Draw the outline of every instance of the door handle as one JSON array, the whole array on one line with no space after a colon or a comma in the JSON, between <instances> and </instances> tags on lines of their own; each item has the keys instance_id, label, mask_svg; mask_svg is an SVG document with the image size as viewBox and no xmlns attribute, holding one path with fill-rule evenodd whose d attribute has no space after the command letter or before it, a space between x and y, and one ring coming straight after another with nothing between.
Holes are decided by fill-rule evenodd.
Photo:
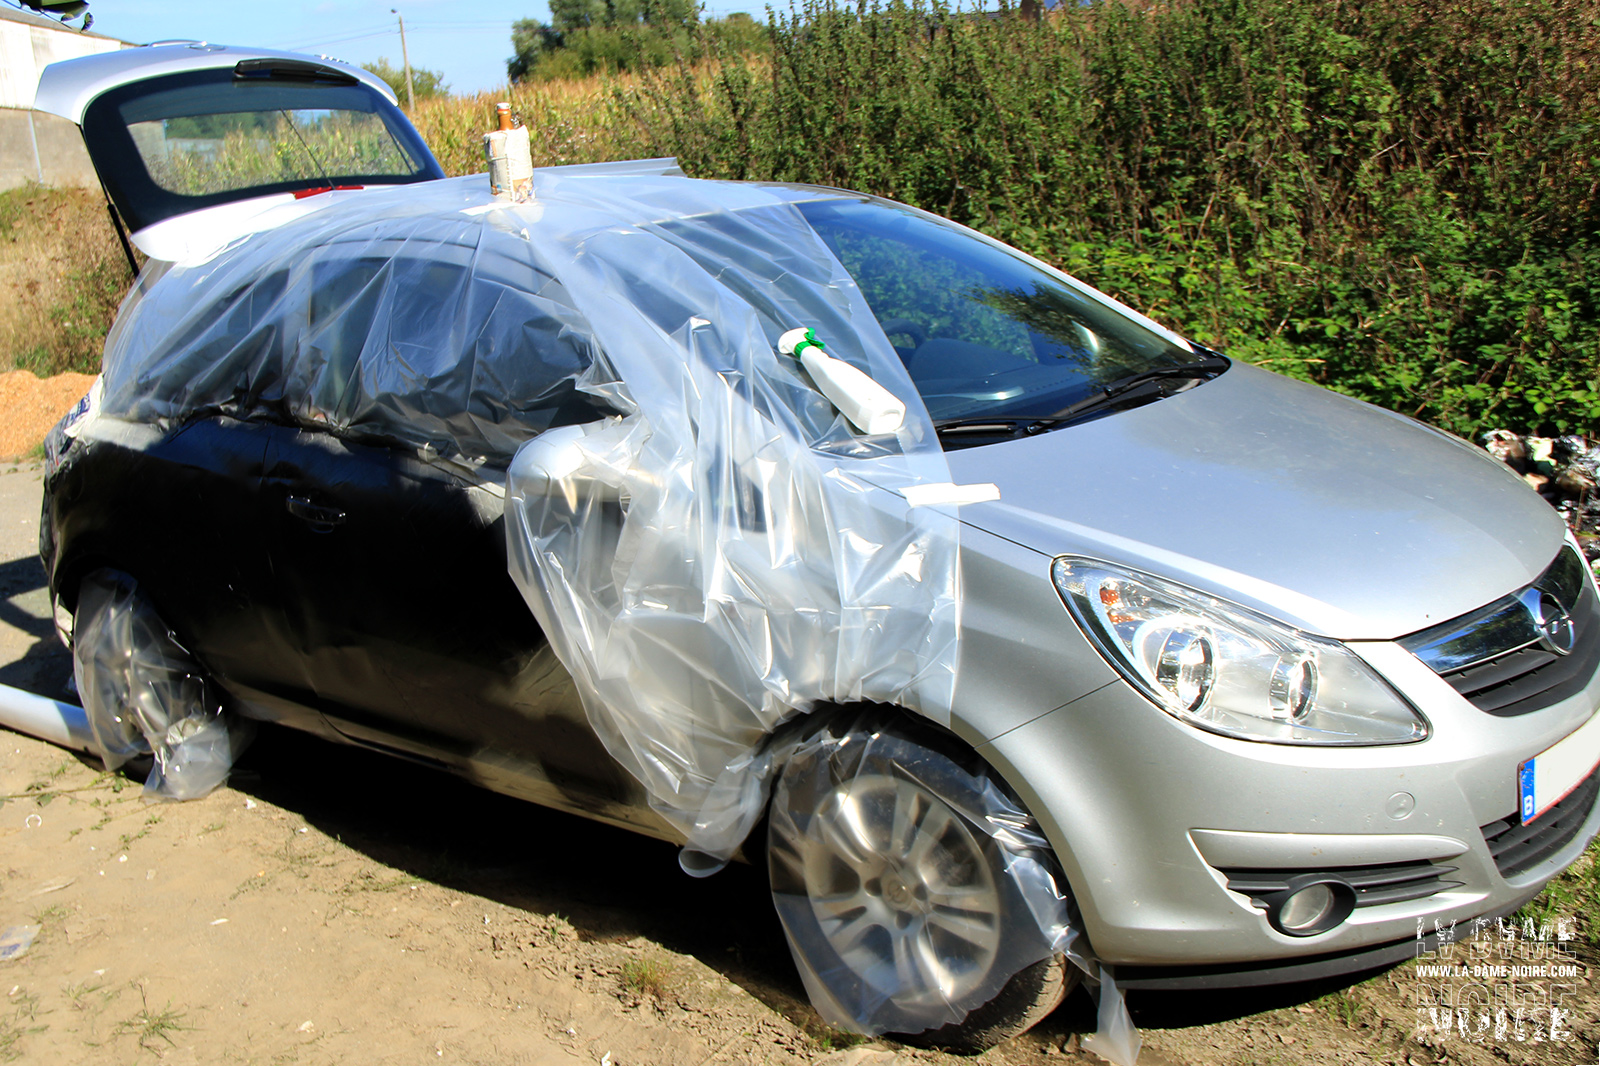
<instances>
[{"instance_id":1,"label":"door handle","mask_svg":"<svg viewBox=\"0 0 1600 1066\"><path fill-rule=\"evenodd\" d=\"M318 505L306 498L291 495L286 498L286 510L292 515L308 523L315 532L326 533L345 521L347 513L336 508Z\"/></svg>"}]
</instances>

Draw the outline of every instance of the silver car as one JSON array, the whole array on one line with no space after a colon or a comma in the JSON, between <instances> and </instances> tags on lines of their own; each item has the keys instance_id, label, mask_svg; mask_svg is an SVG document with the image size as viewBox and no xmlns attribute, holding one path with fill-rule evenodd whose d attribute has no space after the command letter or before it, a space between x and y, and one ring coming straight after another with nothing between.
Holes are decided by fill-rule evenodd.
<instances>
[{"instance_id":1,"label":"silver car","mask_svg":"<svg viewBox=\"0 0 1600 1066\"><path fill-rule=\"evenodd\" d=\"M1593 577L1559 517L1513 474L1475 447L1398 415L1209 352L1029 256L933 215L862 194L807 186L695 181L664 160L537 170L525 201L475 178L448 179L375 78L323 58L168 44L51 66L37 105L77 122L132 242L151 256L109 339L102 381L52 436L41 553L107 762L153 754L152 788L185 796L221 780L245 719L269 720L431 763L514 795L686 844L684 869L705 875L732 857L769 863L775 904L814 1002L832 1023L949 1046L980 1047L1022 1030L1087 977L1114 1021L1117 989L1244 986L1358 972L1406 959L1438 928L1516 909L1577 857L1600 827L1600 607ZM1132 1044L1106 1031L1101 1048L1126 1061Z\"/></svg>"}]
</instances>

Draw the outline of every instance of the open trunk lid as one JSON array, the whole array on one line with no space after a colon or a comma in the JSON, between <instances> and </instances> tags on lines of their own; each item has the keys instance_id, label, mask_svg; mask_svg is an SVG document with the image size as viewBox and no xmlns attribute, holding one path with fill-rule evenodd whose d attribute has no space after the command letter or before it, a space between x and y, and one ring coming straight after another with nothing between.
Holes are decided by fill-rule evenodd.
<instances>
[{"instance_id":1,"label":"open trunk lid","mask_svg":"<svg viewBox=\"0 0 1600 1066\"><path fill-rule=\"evenodd\" d=\"M263 212L323 190L412 183L444 177L442 169L410 122L397 108L390 88L370 72L320 57L197 43L159 45L80 58L50 65L41 75L35 106L80 124L93 166L140 249L156 258L177 259L193 249L197 221L209 246L254 229L252 204Z\"/></svg>"}]
</instances>

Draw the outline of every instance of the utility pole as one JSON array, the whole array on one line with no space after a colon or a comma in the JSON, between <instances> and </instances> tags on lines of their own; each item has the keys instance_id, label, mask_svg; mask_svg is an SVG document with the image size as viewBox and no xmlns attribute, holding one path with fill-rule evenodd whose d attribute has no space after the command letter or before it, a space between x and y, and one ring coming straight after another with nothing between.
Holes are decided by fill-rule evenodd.
<instances>
[{"instance_id":1,"label":"utility pole","mask_svg":"<svg viewBox=\"0 0 1600 1066\"><path fill-rule=\"evenodd\" d=\"M414 112L415 107L411 73L405 36L403 16L399 15L397 9L391 9L391 13L397 14L402 50L403 65L406 82L406 89L408 110Z\"/></svg>"}]
</instances>

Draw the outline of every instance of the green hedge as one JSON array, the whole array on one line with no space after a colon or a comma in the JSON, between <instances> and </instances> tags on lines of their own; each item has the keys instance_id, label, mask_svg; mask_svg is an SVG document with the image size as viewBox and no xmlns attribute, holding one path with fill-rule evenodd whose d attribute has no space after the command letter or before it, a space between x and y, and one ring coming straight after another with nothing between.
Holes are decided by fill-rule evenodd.
<instances>
[{"instance_id":1,"label":"green hedge","mask_svg":"<svg viewBox=\"0 0 1600 1066\"><path fill-rule=\"evenodd\" d=\"M1355 394L1468 435L1500 423L1543 432L1588 432L1600 414L1600 7L1577 0L1529 0L1510 5L1478 0L1184 0L1155 6L1106 0L1032 21L1015 12L979 17L917 0L862 7L811 0L770 24L770 63L724 62L712 80L686 70L631 98L648 136L698 176L798 180L862 189L923 206L1023 247L1230 354Z\"/></svg>"}]
</instances>

